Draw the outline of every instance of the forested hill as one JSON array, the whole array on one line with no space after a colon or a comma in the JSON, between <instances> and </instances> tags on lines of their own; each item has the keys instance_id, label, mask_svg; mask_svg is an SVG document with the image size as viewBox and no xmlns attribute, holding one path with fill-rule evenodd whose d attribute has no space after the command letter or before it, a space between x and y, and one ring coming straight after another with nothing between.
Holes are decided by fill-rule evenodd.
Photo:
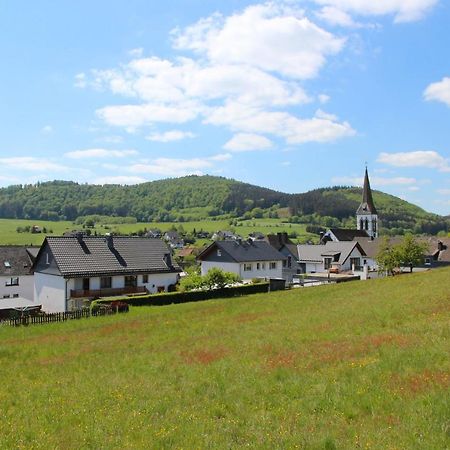
<instances>
[{"instance_id":1,"label":"forested hill","mask_svg":"<svg viewBox=\"0 0 450 450\"><path fill-rule=\"evenodd\" d=\"M220 177L206 176L190 176L179 178L156 181L133 186L107 185L101 186L62 181L39 183L35 185L13 186L0 189L0 218L15 218L53 220L74 220L78 217L90 215L125 216L135 217L139 221L182 221L227 215L229 217L276 217L281 212L292 220L318 224L327 222L334 225L343 224L349 218L354 221L354 215L361 198L361 189L355 188L338 187L318 189L302 194L288 194ZM448 220L425 211L396 197L375 191L374 198L380 216L386 228L397 228L408 229L418 232L435 232L448 229Z\"/></svg>"}]
</instances>

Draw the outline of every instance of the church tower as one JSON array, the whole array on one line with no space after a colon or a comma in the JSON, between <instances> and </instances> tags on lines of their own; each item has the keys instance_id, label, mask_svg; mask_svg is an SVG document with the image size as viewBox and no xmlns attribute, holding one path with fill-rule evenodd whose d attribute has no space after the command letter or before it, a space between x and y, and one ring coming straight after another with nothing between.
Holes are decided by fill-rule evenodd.
<instances>
[{"instance_id":1,"label":"church tower","mask_svg":"<svg viewBox=\"0 0 450 450\"><path fill-rule=\"evenodd\" d=\"M364 180L362 201L356 212L357 228L359 230L365 230L372 239L378 237L378 215L373 201L368 174L367 167L366 167Z\"/></svg>"}]
</instances>

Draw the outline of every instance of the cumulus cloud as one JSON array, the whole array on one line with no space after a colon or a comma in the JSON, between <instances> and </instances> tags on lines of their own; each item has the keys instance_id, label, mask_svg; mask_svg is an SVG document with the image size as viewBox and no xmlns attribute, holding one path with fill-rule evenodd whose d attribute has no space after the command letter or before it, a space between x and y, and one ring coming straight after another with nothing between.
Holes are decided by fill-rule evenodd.
<instances>
[{"instance_id":1,"label":"cumulus cloud","mask_svg":"<svg viewBox=\"0 0 450 450\"><path fill-rule=\"evenodd\" d=\"M187 132L179 130L172 130L162 133L153 133L145 138L148 140L158 142L166 143L170 142L177 141L189 138L194 138L195 134L191 132Z\"/></svg>"},{"instance_id":2,"label":"cumulus cloud","mask_svg":"<svg viewBox=\"0 0 450 450\"><path fill-rule=\"evenodd\" d=\"M135 150L112 150L100 148L92 148L94 149L77 150L65 153L64 156L73 159L83 159L106 158L121 158L125 157L134 156L139 153Z\"/></svg>"},{"instance_id":3,"label":"cumulus cloud","mask_svg":"<svg viewBox=\"0 0 450 450\"><path fill-rule=\"evenodd\" d=\"M352 18L348 13L333 6L325 6L316 12L316 16L329 24L344 27L355 27L360 26Z\"/></svg>"},{"instance_id":4,"label":"cumulus cloud","mask_svg":"<svg viewBox=\"0 0 450 450\"><path fill-rule=\"evenodd\" d=\"M332 7L344 12L364 16L374 16L393 15L395 23L406 22L413 22L421 19L437 4L439 0L314 0L316 4L323 5L327 7Z\"/></svg>"},{"instance_id":5,"label":"cumulus cloud","mask_svg":"<svg viewBox=\"0 0 450 450\"><path fill-rule=\"evenodd\" d=\"M377 161L386 164L397 167L420 167L436 169L443 172L450 172L449 158L448 160L435 151L413 151L411 152L385 153L379 154Z\"/></svg>"},{"instance_id":6,"label":"cumulus cloud","mask_svg":"<svg viewBox=\"0 0 450 450\"><path fill-rule=\"evenodd\" d=\"M425 100L430 101L438 101L443 103L450 107L450 77L444 77L441 81L432 83L426 88L424 92L424 96Z\"/></svg>"},{"instance_id":7,"label":"cumulus cloud","mask_svg":"<svg viewBox=\"0 0 450 450\"><path fill-rule=\"evenodd\" d=\"M125 176L122 175L118 176L110 176L100 177L93 180L93 184L100 185L111 184L128 185L139 184L147 181L146 179L141 177L135 176Z\"/></svg>"},{"instance_id":8,"label":"cumulus cloud","mask_svg":"<svg viewBox=\"0 0 450 450\"><path fill-rule=\"evenodd\" d=\"M224 149L236 152L258 150L263 150L271 148L273 144L269 139L263 136L255 134L247 133L238 133L231 138L223 147Z\"/></svg>"},{"instance_id":9,"label":"cumulus cloud","mask_svg":"<svg viewBox=\"0 0 450 450\"><path fill-rule=\"evenodd\" d=\"M210 61L221 64L240 64L249 65L271 72L277 72L289 77L304 79L315 77L326 60L326 56L338 53L343 47L345 40L337 37L319 27L305 17L303 11L270 2L264 4L249 6L242 12L226 17L216 14L200 21L184 30L178 30L173 33L176 49L193 50L207 56Z\"/></svg>"},{"instance_id":10,"label":"cumulus cloud","mask_svg":"<svg viewBox=\"0 0 450 450\"><path fill-rule=\"evenodd\" d=\"M53 133L53 127L51 125L47 125L43 127L42 127L40 131L41 133L45 135L49 135L49 134Z\"/></svg>"},{"instance_id":11,"label":"cumulus cloud","mask_svg":"<svg viewBox=\"0 0 450 450\"><path fill-rule=\"evenodd\" d=\"M34 171L51 172L66 171L70 168L54 162L48 159L24 156L25 157L20 157L0 158L0 165L4 168L10 168L16 170Z\"/></svg>"},{"instance_id":12,"label":"cumulus cloud","mask_svg":"<svg viewBox=\"0 0 450 450\"><path fill-rule=\"evenodd\" d=\"M393 177L389 178L385 177L371 177L370 181L372 186L377 186L402 185L412 185L417 183L417 179L410 177ZM332 178L332 182L337 184L344 185L350 185L363 186L363 177L346 177L336 177Z\"/></svg>"},{"instance_id":13,"label":"cumulus cloud","mask_svg":"<svg viewBox=\"0 0 450 450\"><path fill-rule=\"evenodd\" d=\"M87 80L85 74L78 74L79 81L96 89L105 90L128 99L116 105L106 105L96 111L97 116L109 126L120 127L133 134L142 128L151 128L152 132L147 139L159 142L169 142L193 136L177 131L160 132L157 128L160 124L177 125L199 120L203 123L227 128L238 134L224 148L235 151L267 148L273 136L293 145L309 142L327 142L356 134L350 124L339 120L335 115L319 111L311 118L299 118L291 109L315 100L304 91L302 80L316 77L328 58L340 52L345 44L345 39L338 37L315 24L299 9L287 3L268 2L247 7L229 16L214 14L182 29L172 31L173 46L184 55L166 59L156 56L142 57L143 52L135 52L132 60L113 69L91 70L91 77ZM248 142L243 143L244 135L272 135ZM330 98L322 93L317 99L324 105Z\"/></svg>"}]
</instances>

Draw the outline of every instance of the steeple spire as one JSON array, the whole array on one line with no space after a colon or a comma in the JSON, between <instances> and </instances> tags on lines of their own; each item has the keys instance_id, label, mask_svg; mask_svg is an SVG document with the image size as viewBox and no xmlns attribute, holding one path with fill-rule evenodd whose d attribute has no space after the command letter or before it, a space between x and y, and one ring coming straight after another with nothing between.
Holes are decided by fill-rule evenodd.
<instances>
[{"instance_id":1,"label":"steeple spire","mask_svg":"<svg viewBox=\"0 0 450 450\"><path fill-rule=\"evenodd\" d=\"M362 201L357 211L357 214L371 214L376 215L377 211L374 204L369 180L368 171L366 165L365 174L363 188L363 192Z\"/></svg>"}]
</instances>

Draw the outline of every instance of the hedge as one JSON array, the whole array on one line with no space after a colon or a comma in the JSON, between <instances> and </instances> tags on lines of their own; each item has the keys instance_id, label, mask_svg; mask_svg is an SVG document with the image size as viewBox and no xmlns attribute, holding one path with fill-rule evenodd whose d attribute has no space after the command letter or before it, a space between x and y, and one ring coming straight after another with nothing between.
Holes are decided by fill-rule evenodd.
<instances>
[{"instance_id":1,"label":"hedge","mask_svg":"<svg viewBox=\"0 0 450 450\"><path fill-rule=\"evenodd\" d=\"M259 284L255 284L219 289L196 291L153 294L138 296L118 298L114 298L114 301L121 301L133 306L143 306L150 305L159 306L207 300L217 298L226 298L258 293L264 293L269 291L269 283L261 283ZM112 301L107 299L96 300L100 303L108 303Z\"/></svg>"}]
</instances>

